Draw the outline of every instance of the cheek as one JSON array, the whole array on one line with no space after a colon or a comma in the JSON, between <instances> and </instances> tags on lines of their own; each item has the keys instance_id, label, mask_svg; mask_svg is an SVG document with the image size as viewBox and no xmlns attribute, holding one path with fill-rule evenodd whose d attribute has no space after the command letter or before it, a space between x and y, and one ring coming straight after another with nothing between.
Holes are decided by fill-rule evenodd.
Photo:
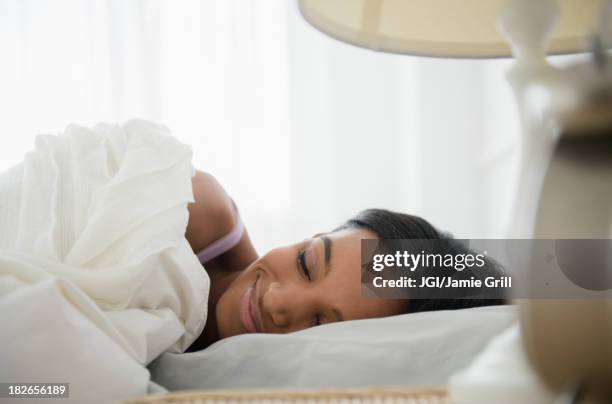
<instances>
[{"instance_id":1,"label":"cheek","mask_svg":"<svg viewBox=\"0 0 612 404\"><path fill-rule=\"evenodd\" d=\"M259 272L265 284L268 284L272 282L285 282L292 279L296 276L297 272L293 273L292 271L297 271L297 248L284 247L272 250L264 256L259 259L253 266L248 268L247 270L251 270L251 275L254 280Z\"/></svg>"},{"instance_id":2,"label":"cheek","mask_svg":"<svg viewBox=\"0 0 612 404\"><path fill-rule=\"evenodd\" d=\"M405 303L401 300L382 299L376 302L377 303L372 310L375 314L375 317L384 317L403 314L407 311L404 307Z\"/></svg>"},{"instance_id":3,"label":"cheek","mask_svg":"<svg viewBox=\"0 0 612 404\"><path fill-rule=\"evenodd\" d=\"M345 315L346 320L377 318L400 314L404 312L403 308L404 304L402 300L381 299L362 296L361 291L361 283L353 277L346 277L351 279L344 283L338 282L331 292L336 304Z\"/></svg>"},{"instance_id":4,"label":"cheek","mask_svg":"<svg viewBox=\"0 0 612 404\"><path fill-rule=\"evenodd\" d=\"M368 319L384 317L391 315L396 314L393 310L388 310L382 307L377 304L373 304L369 302L360 301L355 301L350 305L345 305L345 319L350 320Z\"/></svg>"}]
</instances>

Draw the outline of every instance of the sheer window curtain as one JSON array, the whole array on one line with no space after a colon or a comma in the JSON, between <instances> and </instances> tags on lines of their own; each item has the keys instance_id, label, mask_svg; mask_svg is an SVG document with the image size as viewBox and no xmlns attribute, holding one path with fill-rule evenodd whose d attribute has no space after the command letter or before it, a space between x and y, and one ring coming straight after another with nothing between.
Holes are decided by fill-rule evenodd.
<instances>
[{"instance_id":1,"label":"sheer window curtain","mask_svg":"<svg viewBox=\"0 0 612 404\"><path fill-rule=\"evenodd\" d=\"M294 0L0 0L0 171L20 161L38 133L59 133L71 121L88 126L99 121L119 122L136 117L154 120L168 126L176 137L193 146L195 166L216 176L236 201L259 252L330 230L363 208L380 207L422 215L440 227L462 237L502 237L510 215L518 138L518 125L512 97L503 76L511 61L448 61L375 53L335 41L314 30L301 19Z\"/></svg>"}]
</instances>

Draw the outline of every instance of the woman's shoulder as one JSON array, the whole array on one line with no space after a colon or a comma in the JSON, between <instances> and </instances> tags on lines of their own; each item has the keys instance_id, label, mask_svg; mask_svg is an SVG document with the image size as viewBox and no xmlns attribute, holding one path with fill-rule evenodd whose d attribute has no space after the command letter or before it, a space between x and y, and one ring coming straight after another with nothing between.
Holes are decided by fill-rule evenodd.
<instances>
[{"instance_id":1,"label":"woman's shoulder","mask_svg":"<svg viewBox=\"0 0 612 404\"><path fill-rule=\"evenodd\" d=\"M186 237L192 248L196 253L233 230L237 224L238 220L233 204L232 200L222 186L213 175L198 170L192 180L192 185L194 197L194 202L188 205L189 215L189 219L186 233Z\"/></svg>"}]
</instances>

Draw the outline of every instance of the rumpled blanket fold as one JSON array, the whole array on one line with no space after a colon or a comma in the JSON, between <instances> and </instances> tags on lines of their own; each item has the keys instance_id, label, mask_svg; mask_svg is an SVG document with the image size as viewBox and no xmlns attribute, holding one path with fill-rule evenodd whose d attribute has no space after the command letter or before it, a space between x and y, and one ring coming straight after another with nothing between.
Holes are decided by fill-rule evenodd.
<instances>
[{"instance_id":1,"label":"rumpled blanket fold","mask_svg":"<svg viewBox=\"0 0 612 404\"><path fill-rule=\"evenodd\" d=\"M187 204L193 201L191 148L174 139L165 127L144 120L131 120L122 125L99 124L91 128L71 125L60 135L38 135L34 149L26 154L23 162L0 175L0 317L3 321L0 336L0 380L4 382L70 382L70 400L61 402L106 402L146 393L149 377L146 365L163 352L182 352L198 337L206 320L209 279L185 238L188 217Z\"/></svg>"}]
</instances>

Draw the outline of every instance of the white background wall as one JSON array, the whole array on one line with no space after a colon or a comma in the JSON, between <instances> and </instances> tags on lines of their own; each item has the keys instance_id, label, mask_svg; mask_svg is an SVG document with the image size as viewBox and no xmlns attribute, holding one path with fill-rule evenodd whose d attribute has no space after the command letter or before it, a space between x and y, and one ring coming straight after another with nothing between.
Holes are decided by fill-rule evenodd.
<instances>
[{"instance_id":1,"label":"white background wall","mask_svg":"<svg viewBox=\"0 0 612 404\"><path fill-rule=\"evenodd\" d=\"M511 93L503 77L510 60L442 60L376 53L338 42L321 34L301 19L294 0L0 0L0 171L20 161L38 133L60 133L70 121L87 125L100 121L122 121L137 116L166 124L179 139L194 146L194 165L215 175L237 201L259 251L328 230L365 207L381 207L422 215L440 227L462 237L503 237L511 210L518 137L518 123Z\"/></svg>"}]
</instances>

